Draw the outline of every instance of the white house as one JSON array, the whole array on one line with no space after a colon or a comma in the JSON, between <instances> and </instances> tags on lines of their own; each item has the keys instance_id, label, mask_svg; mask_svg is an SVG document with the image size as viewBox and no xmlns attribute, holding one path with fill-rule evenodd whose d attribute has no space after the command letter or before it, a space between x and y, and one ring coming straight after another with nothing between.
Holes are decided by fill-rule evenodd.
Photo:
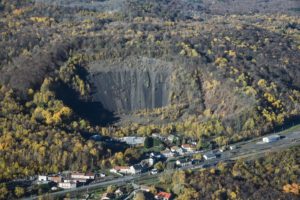
<instances>
[{"instance_id":1,"label":"white house","mask_svg":"<svg viewBox=\"0 0 300 200\"><path fill-rule=\"evenodd\" d=\"M43 175L39 175L38 178L38 184L48 183L49 182L48 177L49 176Z\"/></svg>"},{"instance_id":2,"label":"white house","mask_svg":"<svg viewBox=\"0 0 300 200\"><path fill-rule=\"evenodd\" d=\"M149 158L148 163L149 161L149 166L153 166L155 163L155 159L151 158Z\"/></svg>"},{"instance_id":3,"label":"white house","mask_svg":"<svg viewBox=\"0 0 300 200\"><path fill-rule=\"evenodd\" d=\"M272 135L270 136L264 137L263 140L264 143L269 143L277 141L281 138L280 137L279 135Z\"/></svg>"},{"instance_id":4,"label":"white house","mask_svg":"<svg viewBox=\"0 0 300 200\"><path fill-rule=\"evenodd\" d=\"M58 187L65 189L69 189L76 188L77 187L77 183L74 181L68 180L64 180L64 182L62 182L58 183Z\"/></svg>"},{"instance_id":5,"label":"white house","mask_svg":"<svg viewBox=\"0 0 300 200\"><path fill-rule=\"evenodd\" d=\"M138 164L134 165L129 167L130 166L116 166L112 169L110 169L110 172L114 173L129 174L137 174L141 173L143 168L140 164Z\"/></svg>"},{"instance_id":6,"label":"white house","mask_svg":"<svg viewBox=\"0 0 300 200\"><path fill-rule=\"evenodd\" d=\"M208 154L204 154L203 157L205 160L211 160L216 158L216 155L212 153L206 153Z\"/></svg>"}]
</instances>

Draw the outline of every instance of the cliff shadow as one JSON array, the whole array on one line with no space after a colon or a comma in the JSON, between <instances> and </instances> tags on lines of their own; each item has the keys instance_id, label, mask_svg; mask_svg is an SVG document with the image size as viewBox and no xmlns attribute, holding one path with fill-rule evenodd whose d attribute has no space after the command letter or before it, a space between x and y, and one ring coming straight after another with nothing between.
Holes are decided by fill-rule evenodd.
<instances>
[{"instance_id":1,"label":"cliff shadow","mask_svg":"<svg viewBox=\"0 0 300 200\"><path fill-rule=\"evenodd\" d=\"M114 115L114 113L104 108L101 102L94 102L87 100L81 100L77 92L66 84L62 82L61 81L55 89L56 94L57 98L63 101L65 105L69 106L75 113L77 115L88 121L93 125L95 125L106 126L114 123L120 119Z\"/></svg>"}]
</instances>

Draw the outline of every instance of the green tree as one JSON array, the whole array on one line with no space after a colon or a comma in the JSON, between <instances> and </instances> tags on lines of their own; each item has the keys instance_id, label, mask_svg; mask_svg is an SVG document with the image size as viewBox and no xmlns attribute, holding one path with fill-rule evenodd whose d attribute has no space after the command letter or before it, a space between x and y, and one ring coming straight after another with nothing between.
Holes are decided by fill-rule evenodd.
<instances>
[{"instance_id":1,"label":"green tree","mask_svg":"<svg viewBox=\"0 0 300 200\"><path fill-rule=\"evenodd\" d=\"M6 197L8 194L8 190L5 184L1 184L0 187L0 199L6 199Z\"/></svg>"},{"instance_id":2,"label":"green tree","mask_svg":"<svg viewBox=\"0 0 300 200\"><path fill-rule=\"evenodd\" d=\"M177 200L194 200L199 199L200 195L194 188L185 188L183 192L178 196Z\"/></svg>"},{"instance_id":3,"label":"green tree","mask_svg":"<svg viewBox=\"0 0 300 200\"><path fill-rule=\"evenodd\" d=\"M163 163L161 161L157 163L154 165L154 169L155 168L159 171L163 171L165 167Z\"/></svg>"},{"instance_id":4,"label":"green tree","mask_svg":"<svg viewBox=\"0 0 300 200\"><path fill-rule=\"evenodd\" d=\"M25 188L19 187L17 186L15 189L15 194L18 198L23 196L25 192L24 189Z\"/></svg>"},{"instance_id":5,"label":"green tree","mask_svg":"<svg viewBox=\"0 0 300 200\"><path fill-rule=\"evenodd\" d=\"M151 137L146 137L144 143L144 147L148 149L149 148L153 147L153 138Z\"/></svg>"}]
</instances>

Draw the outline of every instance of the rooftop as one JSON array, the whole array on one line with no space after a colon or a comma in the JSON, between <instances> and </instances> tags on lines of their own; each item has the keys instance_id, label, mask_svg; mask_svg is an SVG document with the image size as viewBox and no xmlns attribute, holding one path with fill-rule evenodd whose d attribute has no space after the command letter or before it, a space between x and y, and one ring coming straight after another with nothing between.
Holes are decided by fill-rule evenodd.
<instances>
[{"instance_id":1,"label":"rooftop","mask_svg":"<svg viewBox=\"0 0 300 200\"><path fill-rule=\"evenodd\" d=\"M170 194L172 193L163 192L159 192L156 196L161 198L170 199L172 195Z\"/></svg>"},{"instance_id":2,"label":"rooftop","mask_svg":"<svg viewBox=\"0 0 300 200\"><path fill-rule=\"evenodd\" d=\"M130 169L130 167L128 166L115 166L114 169L117 170L126 169Z\"/></svg>"}]
</instances>

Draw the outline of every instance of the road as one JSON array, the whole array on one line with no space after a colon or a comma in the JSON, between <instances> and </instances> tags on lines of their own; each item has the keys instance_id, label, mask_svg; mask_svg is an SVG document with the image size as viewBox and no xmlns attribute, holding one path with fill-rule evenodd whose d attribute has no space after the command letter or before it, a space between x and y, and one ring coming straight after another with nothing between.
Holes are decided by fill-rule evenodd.
<instances>
[{"instance_id":1,"label":"road","mask_svg":"<svg viewBox=\"0 0 300 200\"><path fill-rule=\"evenodd\" d=\"M214 165L221 161L226 162L237 159L242 158L254 159L264 155L265 153L277 151L289 148L290 147L295 146L300 144L300 132L289 132L291 133L280 134L286 137L276 142L268 143L261 143L262 137L234 144L235 146L239 146L239 148L229 151L229 150L222 153L220 157L215 159L205 161L198 165L192 165L179 168L183 170L190 169L197 169ZM149 172L141 174L132 176L126 176L114 179L115 180L106 181L76 188L72 189L55 192L39 196L34 196L27 198L22 199L25 200L34 200L39 198L43 199L44 196L53 197L59 197L68 194L97 189L111 185L123 185L130 182L142 180L144 178L149 177ZM151 177L155 178L159 177L161 174L151 175ZM168 170L169 172L174 170ZM208 152L202 152L207 153Z\"/></svg>"}]
</instances>

